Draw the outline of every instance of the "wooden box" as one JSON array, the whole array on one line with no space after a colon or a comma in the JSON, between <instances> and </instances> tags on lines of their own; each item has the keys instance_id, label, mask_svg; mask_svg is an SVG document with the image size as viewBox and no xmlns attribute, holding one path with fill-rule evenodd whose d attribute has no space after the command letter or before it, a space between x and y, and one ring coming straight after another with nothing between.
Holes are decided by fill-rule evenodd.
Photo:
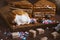
<instances>
[{"instance_id":1,"label":"wooden box","mask_svg":"<svg viewBox=\"0 0 60 40\"><path fill-rule=\"evenodd\" d=\"M48 15L55 16L56 12L56 5L53 3L47 0L41 0L37 2L34 4L34 13L37 13L35 14L34 15L38 14L38 11L40 13L41 17L42 17L44 17L46 15ZM43 16L42 15L43 14L44 16ZM36 17L36 16L35 15L35 17ZM39 17L40 17L40 16L39 15Z\"/></svg>"}]
</instances>

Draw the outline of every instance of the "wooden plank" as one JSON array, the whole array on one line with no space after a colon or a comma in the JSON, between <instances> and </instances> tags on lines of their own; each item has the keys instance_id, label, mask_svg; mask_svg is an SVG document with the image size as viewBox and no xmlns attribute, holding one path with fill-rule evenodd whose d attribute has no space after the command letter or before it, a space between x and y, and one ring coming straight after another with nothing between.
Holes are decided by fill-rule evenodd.
<instances>
[{"instance_id":1,"label":"wooden plank","mask_svg":"<svg viewBox=\"0 0 60 40\"><path fill-rule=\"evenodd\" d=\"M49 27L50 28L54 27L59 23L47 24L42 24L38 23L36 24L29 24L17 26L15 27L11 26L12 31L15 31L20 29L20 32L22 30L26 30L39 28L45 28Z\"/></svg>"}]
</instances>

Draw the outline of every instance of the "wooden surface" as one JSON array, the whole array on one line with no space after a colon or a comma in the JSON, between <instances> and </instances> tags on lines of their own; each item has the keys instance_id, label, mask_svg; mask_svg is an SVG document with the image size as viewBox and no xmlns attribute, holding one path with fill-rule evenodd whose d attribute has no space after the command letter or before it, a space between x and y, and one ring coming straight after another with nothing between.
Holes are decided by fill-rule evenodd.
<instances>
[{"instance_id":1,"label":"wooden surface","mask_svg":"<svg viewBox=\"0 0 60 40\"><path fill-rule=\"evenodd\" d=\"M34 24L27 24L14 27L12 26L9 27L13 30L11 31L27 31L31 29L41 28L45 28L49 27L50 28L54 27L59 23L47 24L43 24L38 23Z\"/></svg>"}]
</instances>

